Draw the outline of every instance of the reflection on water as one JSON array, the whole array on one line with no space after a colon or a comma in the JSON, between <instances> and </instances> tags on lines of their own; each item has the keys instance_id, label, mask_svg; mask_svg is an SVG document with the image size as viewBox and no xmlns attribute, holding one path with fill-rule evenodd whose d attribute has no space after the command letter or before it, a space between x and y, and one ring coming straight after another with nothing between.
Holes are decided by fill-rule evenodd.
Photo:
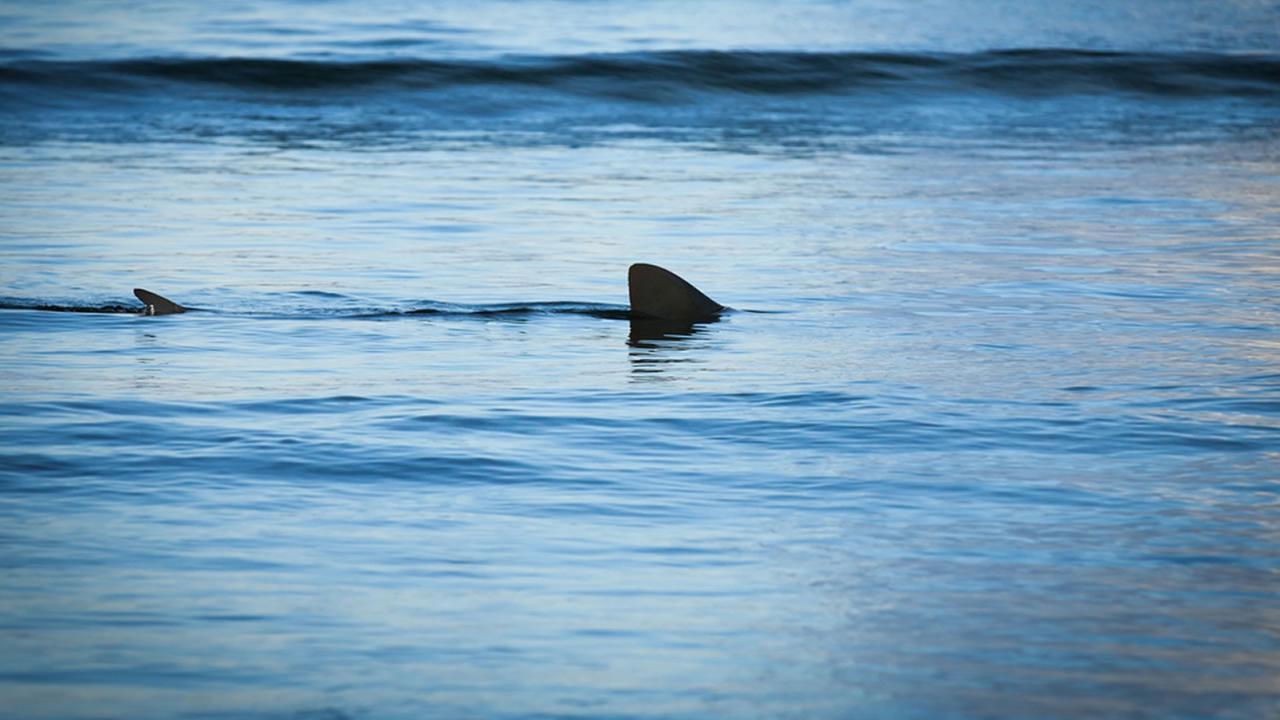
<instances>
[{"instance_id":1,"label":"reflection on water","mask_svg":"<svg viewBox=\"0 0 1280 720\"><path fill-rule=\"evenodd\" d=\"M681 340L689 338L702 331L704 327L718 321L718 318L710 321L699 323L678 322L658 319L640 318L632 318L630 322L630 330L628 345L637 348L650 348L663 347L657 341L670 340Z\"/></svg>"},{"instance_id":2,"label":"reflection on water","mask_svg":"<svg viewBox=\"0 0 1280 720\"><path fill-rule=\"evenodd\" d=\"M705 348L705 343L690 342L705 331L707 326L716 323L718 319L702 323L686 323L655 319L633 318L630 322L630 331L628 341L631 370L635 379L675 379L671 377L658 378L676 367L698 362L697 355L688 351Z\"/></svg>"}]
</instances>

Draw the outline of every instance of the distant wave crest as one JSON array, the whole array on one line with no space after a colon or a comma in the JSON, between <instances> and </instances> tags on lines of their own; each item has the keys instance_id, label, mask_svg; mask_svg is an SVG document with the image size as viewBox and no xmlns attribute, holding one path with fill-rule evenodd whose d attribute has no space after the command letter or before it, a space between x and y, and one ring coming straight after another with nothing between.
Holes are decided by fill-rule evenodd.
<instances>
[{"instance_id":1,"label":"distant wave crest","mask_svg":"<svg viewBox=\"0 0 1280 720\"><path fill-rule=\"evenodd\" d=\"M987 92L1034 96L1081 93L1124 93L1166 96L1274 96L1280 89L1280 56L1189 53L1133 53L1031 49L962 54L920 53L832 53L679 51L577 56L528 56L483 60L392 59L361 61L233 58L156 58L74 61L50 61L19 58L0 64L0 88L36 87L47 93L93 91L126 94L175 89L217 89L256 93L414 93L500 86L511 86L658 103L701 93L793 94Z\"/></svg>"}]
</instances>

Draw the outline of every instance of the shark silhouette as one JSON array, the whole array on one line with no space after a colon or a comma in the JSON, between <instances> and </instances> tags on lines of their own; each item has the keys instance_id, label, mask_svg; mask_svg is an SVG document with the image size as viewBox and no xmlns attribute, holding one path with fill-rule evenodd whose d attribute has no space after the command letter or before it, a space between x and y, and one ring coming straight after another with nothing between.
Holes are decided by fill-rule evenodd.
<instances>
[{"instance_id":1,"label":"shark silhouette","mask_svg":"<svg viewBox=\"0 0 1280 720\"><path fill-rule=\"evenodd\" d=\"M146 305L140 314L148 316L175 314L187 312L187 308L157 294L141 288L135 288L132 293Z\"/></svg>"},{"instance_id":2,"label":"shark silhouette","mask_svg":"<svg viewBox=\"0 0 1280 720\"><path fill-rule=\"evenodd\" d=\"M710 298L690 283L669 270L651 264L637 263L630 266L628 276L631 318L685 324L713 321L728 309ZM141 315L154 316L184 313L189 309L158 294L141 288L134 288L133 293L144 305Z\"/></svg>"}]
</instances>

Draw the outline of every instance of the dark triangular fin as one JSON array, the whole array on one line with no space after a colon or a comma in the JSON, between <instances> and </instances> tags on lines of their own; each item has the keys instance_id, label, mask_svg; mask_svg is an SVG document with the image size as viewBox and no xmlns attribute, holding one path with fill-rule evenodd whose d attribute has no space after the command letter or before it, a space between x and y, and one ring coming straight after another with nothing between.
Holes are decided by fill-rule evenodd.
<instances>
[{"instance_id":1,"label":"dark triangular fin","mask_svg":"<svg viewBox=\"0 0 1280 720\"><path fill-rule=\"evenodd\" d=\"M631 310L633 315L683 323L702 322L716 319L725 308L708 297L691 284L670 271L657 266L643 263L637 263L630 266L628 277Z\"/></svg>"},{"instance_id":2,"label":"dark triangular fin","mask_svg":"<svg viewBox=\"0 0 1280 720\"><path fill-rule=\"evenodd\" d=\"M188 309L159 295L144 289L136 288L133 291L136 297L146 306L142 314L147 315L162 315L184 313Z\"/></svg>"}]
</instances>

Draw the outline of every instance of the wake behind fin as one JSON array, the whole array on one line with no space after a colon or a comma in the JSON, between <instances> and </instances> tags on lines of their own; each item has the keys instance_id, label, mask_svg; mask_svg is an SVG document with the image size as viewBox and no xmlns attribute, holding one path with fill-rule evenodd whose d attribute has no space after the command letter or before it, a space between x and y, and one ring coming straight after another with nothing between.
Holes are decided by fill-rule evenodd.
<instances>
[{"instance_id":1,"label":"wake behind fin","mask_svg":"<svg viewBox=\"0 0 1280 720\"><path fill-rule=\"evenodd\" d=\"M682 323L706 322L716 319L726 308L710 298L684 279L666 269L646 263L637 263L630 266L628 276L630 303L633 316L643 317Z\"/></svg>"},{"instance_id":2,"label":"wake behind fin","mask_svg":"<svg viewBox=\"0 0 1280 720\"><path fill-rule=\"evenodd\" d=\"M146 306L142 313L144 315L153 316L184 313L188 309L157 294L141 288L135 288L132 293Z\"/></svg>"}]
</instances>

